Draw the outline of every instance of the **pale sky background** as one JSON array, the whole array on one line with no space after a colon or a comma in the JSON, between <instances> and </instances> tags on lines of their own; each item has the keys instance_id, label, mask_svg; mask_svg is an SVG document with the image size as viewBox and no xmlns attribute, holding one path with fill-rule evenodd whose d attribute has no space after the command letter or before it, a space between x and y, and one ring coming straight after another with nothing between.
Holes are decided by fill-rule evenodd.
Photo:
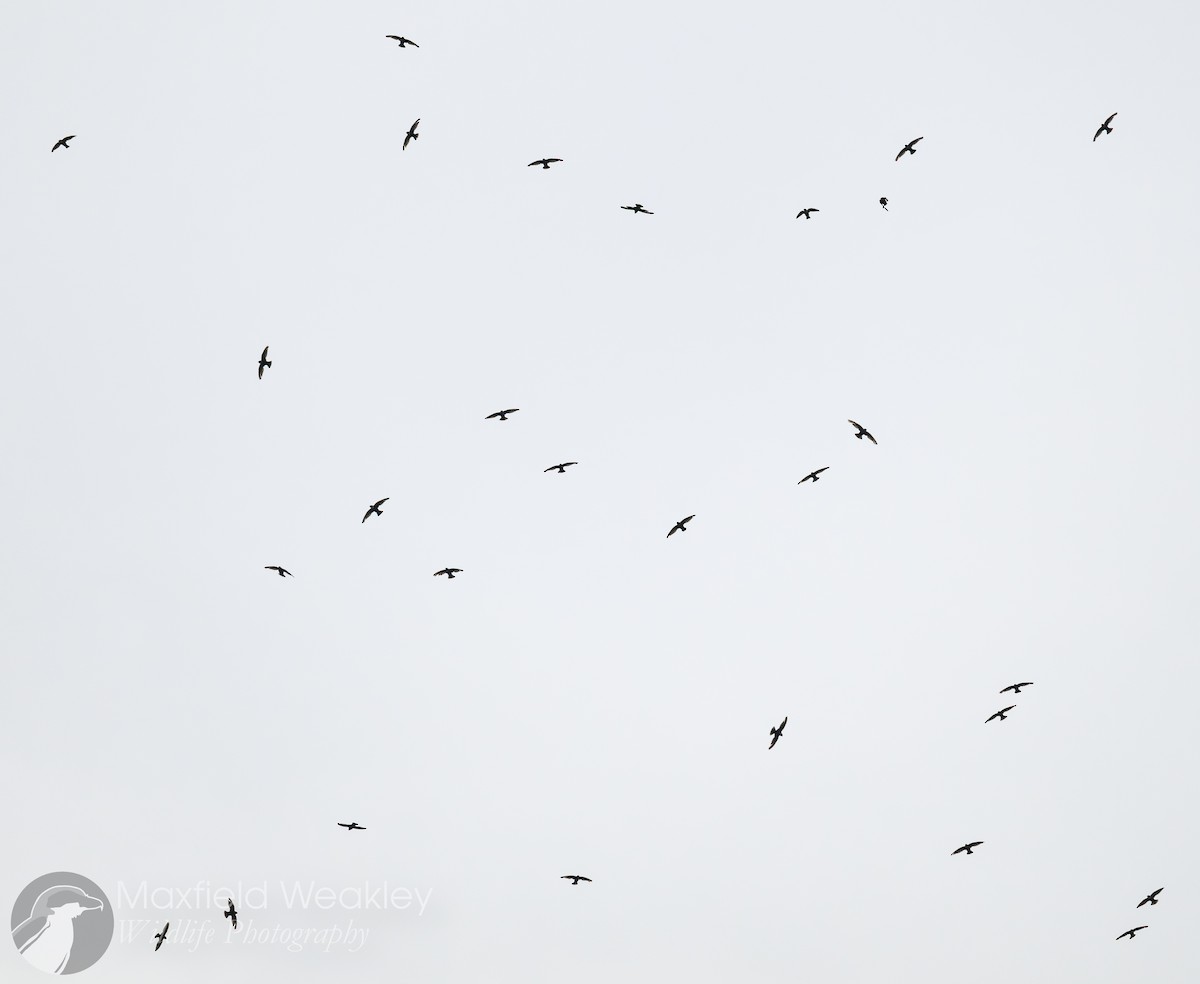
<instances>
[{"instance_id":1,"label":"pale sky background","mask_svg":"<svg viewBox=\"0 0 1200 984\"><path fill-rule=\"evenodd\" d=\"M264 926L370 928L356 954L223 940L199 947L115 941L88 982L650 982L1194 982L1200 974L1196 762L1196 412L1197 10L1189 3L600 3L51 2L6 7L0 85L4 357L1 361L4 667L0 756L8 780L0 900L47 871L76 870L104 886L270 885L272 905L241 916ZM288 911L275 893L280 881L343 887L386 882L430 896L426 911ZM176 907L122 918L222 921L219 909ZM0 977L19 984L45 979L8 946ZM847 417L867 425L880 445L855 440ZM1012 701L997 691L1021 679L1037 683ZM359 523L367 504L387 495L383 516ZM788 715L784 738L768 753L769 729ZM1112 111L1114 133L1090 139Z\"/></svg>"}]
</instances>

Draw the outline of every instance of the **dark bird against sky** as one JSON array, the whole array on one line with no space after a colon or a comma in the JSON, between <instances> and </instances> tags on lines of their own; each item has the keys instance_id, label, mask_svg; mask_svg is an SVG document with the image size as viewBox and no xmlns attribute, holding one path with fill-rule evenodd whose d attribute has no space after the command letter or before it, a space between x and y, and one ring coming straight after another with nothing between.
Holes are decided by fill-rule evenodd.
<instances>
[{"instance_id":1,"label":"dark bird against sky","mask_svg":"<svg viewBox=\"0 0 1200 984\"><path fill-rule=\"evenodd\" d=\"M382 504L389 500L390 496L379 500L368 508L361 522L364 523L372 514L381 516L381 508Z\"/></svg>"},{"instance_id":2,"label":"dark bird against sky","mask_svg":"<svg viewBox=\"0 0 1200 984\"><path fill-rule=\"evenodd\" d=\"M563 879L571 879L573 885L577 885L581 881L590 882L593 880L589 877L578 875L564 875L559 877Z\"/></svg>"},{"instance_id":3,"label":"dark bird against sky","mask_svg":"<svg viewBox=\"0 0 1200 984\"><path fill-rule=\"evenodd\" d=\"M155 946L155 952L159 949L167 937L167 932L169 928L169 920L159 933L155 934L154 938L158 941Z\"/></svg>"},{"instance_id":4,"label":"dark bird against sky","mask_svg":"<svg viewBox=\"0 0 1200 984\"><path fill-rule=\"evenodd\" d=\"M69 141L75 138L75 135L70 135L59 139L52 147L52 152L56 151L60 146L69 149Z\"/></svg>"},{"instance_id":5,"label":"dark bird against sky","mask_svg":"<svg viewBox=\"0 0 1200 984\"><path fill-rule=\"evenodd\" d=\"M280 577L293 576L291 572L280 566L274 565L267 565L264 569L276 571Z\"/></svg>"},{"instance_id":6,"label":"dark bird against sky","mask_svg":"<svg viewBox=\"0 0 1200 984\"><path fill-rule=\"evenodd\" d=\"M224 912L224 916L231 919L232 923L232 929L237 930L237 912L231 897L228 900L228 909Z\"/></svg>"},{"instance_id":7,"label":"dark bird against sky","mask_svg":"<svg viewBox=\"0 0 1200 984\"><path fill-rule=\"evenodd\" d=\"M439 576L444 575L451 579L453 579L457 573L462 572L462 569L452 568L444 568L436 572L435 572L433 576Z\"/></svg>"},{"instance_id":8,"label":"dark bird against sky","mask_svg":"<svg viewBox=\"0 0 1200 984\"><path fill-rule=\"evenodd\" d=\"M804 208L796 216L797 219L803 216L806 220L810 219L811 213L820 211L816 208Z\"/></svg>"},{"instance_id":9,"label":"dark bird against sky","mask_svg":"<svg viewBox=\"0 0 1200 984\"><path fill-rule=\"evenodd\" d=\"M676 532L679 531L686 531L686 524L695 518L695 513L677 522L671 529L667 535L668 538Z\"/></svg>"},{"instance_id":10,"label":"dark bird against sky","mask_svg":"<svg viewBox=\"0 0 1200 984\"><path fill-rule=\"evenodd\" d=\"M820 474L827 470L830 466L826 466L811 472L798 482L798 484L802 484L807 481L813 481L814 483L820 480L819 478Z\"/></svg>"},{"instance_id":11,"label":"dark bird against sky","mask_svg":"<svg viewBox=\"0 0 1200 984\"><path fill-rule=\"evenodd\" d=\"M551 163L562 162L562 159L554 158L545 158L529 163L529 167L540 165L545 169L549 169Z\"/></svg>"},{"instance_id":12,"label":"dark bird against sky","mask_svg":"<svg viewBox=\"0 0 1200 984\"><path fill-rule=\"evenodd\" d=\"M545 473L557 470L557 473L564 474L567 467L578 464L576 462L566 462L544 469L544 473Z\"/></svg>"},{"instance_id":13,"label":"dark bird against sky","mask_svg":"<svg viewBox=\"0 0 1200 984\"><path fill-rule=\"evenodd\" d=\"M483 419L492 419L497 418L502 421L507 420L508 418L508 414L518 412L519 408L513 408L500 411L488 415Z\"/></svg>"},{"instance_id":14,"label":"dark bird against sky","mask_svg":"<svg viewBox=\"0 0 1200 984\"><path fill-rule=\"evenodd\" d=\"M267 355L269 346L265 346L262 352L258 366L258 378L261 380L263 376L264 369L272 366L272 362L267 359Z\"/></svg>"},{"instance_id":15,"label":"dark bird against sky","mask_svg":"<svg viewBox=\"0 0 1200 984\"><path fill-rule=\"evenodd\" d=\"M1136 907L1140 907L1148 903L1152 905L1158 904L1157 896L1164 889L1160 887L1160 888L1151 893L1142 900Z\"/></svg>"},{"instance_id":16,"label":"dark bird against sky","mask_svg":"<svg viewBox=\"0 0 1200 984\"><path fill-rule=\"evenodd\" d=\"M915 144L925 138L921 137L918 137L906 144L896 156L895 160L898 161L906 152L915 156Z\"/></svg>"},{"instance_id":17,"label":"dark bird against sky","mask_svg":"<svg viewBox=\"0 0 1200 984\"><path fill-rule=\"evenodd\" d=\"M857 430L855 437L861 440L864 436L872 442L872 443L877 445L877 441L870 432L865 429L862 425L852 420L848 420Z\"/></svg>"},{"instance_id":18,"label":"dark bird against sky","mask_svg":"<svg viewBox=\"0 0 1200 984\"><path fill-rule=\"evenodd\" d=\"M1149 927L1146 925L1142 925L1128 930L1116 938L1118 941L1127 936L1131 939L1135 938L1135 934L1139 931Z\"/></svg>"},{"instance_id":19,"label":"dark bird against sky","mask_svg":"<svg viewBox=\"0 0 1200 984\"><path fill-rule=\"evenodd\" d=\"M635 213L654 214L653 212L646 209L639 203L636 203L632 206L621 206L622 209L631 211Z\"/></svg>"},{"instance_id":20,"label":"dark bird against sky","mask_svg":"<svg viewBox=\"0 0 1200 984\"><path fill-rule=\"evenodd\" d=\"M348 824L338 822L338 826L346 828L348 830L365 830L366 828L361 826L356 823L358 822L352 822Z\"/></svg>"},{"instance_id":21,"label":"dark bird against sky","mask_svg":"<svg viewBox=\"0 0 1200 984\"><path fill-rule=\"evenodd\" d=\"M405 150L410 142L419 138L419 134L416 132L420 119L418 118L411 126L407 132L402 146L402 150Z\"/></svg>"},{"instance_id":22,"label":"dark bird against sky","mask_svg":"<svg viewBox=\"0 0 1200 984\"><path fill-rule=\"evenodd\" d=\"M771 736L771 742L769 746L769 750L773 748L781 736L788 720L787 716L786 716L778 727L772 727L769 732Z\"/></svg>"},{"instance_id":23,"label":"dark bird against sky","mask_svg":"<svg viewBox=\"0 0 1200 984\"><path fill-rule=\"evenodd\" d=\"M1103 133L1111 133L1113 130L1110 125L1117 114L1115 112L1107 118L1096 131L1093 139L1093 143Z\"/></svg>"},{"instance_id":24,"label":"dark bird against sky","mask_svg":"<svg viewBox=\"0 0 1200 984\"><path fill-rule=\"evenodd\" d=\"M1023 682L1007 686L1000 691L1000 693L1012 692L1015 694L1021 694L1021 688L1033 685L1033 682Z\"/></svg>"},{"instance_id":25,"label":"dark bird against sky","mask_svg":"<svg viewBox=\"0 0 1200 984\"><path fill-rule=\"evenodd\" d=\"M885 197L880 197L879 202L885 211L887 209L888 199Z\"/></svg>"},{"instance_id":26,"label":"dark bird against sky","mask_svg":"<svg viewBox=\"0 0 1200 984\"><path fill-rule=\"evenodd\" d=\"M419 45L412 41L404 37L391 35L386 36L386 38L397 41L399 43L399 47L403 48L407 45L419 48Z\"/></svg>"},{"instance_id":27,"label":"dark bird against sky","mask_svg":"<svg viewBox=\"0 0 1200 984\"><path fill-rule=\"evenodd\" d=\"M952 856L964 852L968 854L974 854L973 848L979 846L984 842L980 841L976 841L974 842L970 842L958 848L952 852Z\"/></svg>"},{"instance_id":28,"label":"dark bird against sky","mask_svg":"<svg viewBox=\"0 0 1200 984\"><path fill-rule=\"evenodd\" d=\"M1007 712L1015 708L1016 705L1010 705L994 713L985 720L985 724L995 719L1007 720Z\"/></svg>"}]
</instances>

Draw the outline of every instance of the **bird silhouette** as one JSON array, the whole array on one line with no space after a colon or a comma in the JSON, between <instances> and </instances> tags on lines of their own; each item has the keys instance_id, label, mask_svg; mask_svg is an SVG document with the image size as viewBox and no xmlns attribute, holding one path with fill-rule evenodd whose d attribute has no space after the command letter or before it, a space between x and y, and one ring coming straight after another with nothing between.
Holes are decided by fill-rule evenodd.
<instances>
[{"instance_id":1,"label":"bird silhouette","mask_svg":"<svg viewBox=\"0 0 1200 984\"><path fill-rule=\"evenodd\" d=\"M769 746L769 750L773 748L781 736L788 719L786 715L781 723L777 728L772 727L769 732L771 736L771 742Z\"/></svg>"},{"instance_id":2,"label":"bird silhouette","mask_svg":"<svg viewBox=\"0 0 1200 984\"><path fill-rule=\"evenodd\" d=\"M979 841L974 842L970 842L958 848L952 852L952 856L964 852L968 854L974 854L973 848L979 846L985 842Z\"/></svg>"},{"instance_id":3,"label":"bird silhouette","mask_svg":"<svg viewBox=\"0 0 1200 984\"><path fill-rule=\"evenodd\" d=\"M896 156L895 160L899 161L902 156L907 152L907 153L915 155L915 144L925 138L921 137L918 137L906 144Z\"/></svg>"},{"instance_id":4,"label":"bird silhouette","mask_svg":"<svg viewBox=\"0 0 1200 984\"><path fill-rule=\"evenodd\" d=\"M361 522L365 523L366 519L373 514L381 516L381 508L382 504L389 500L390 497L386 497L378 501L368 508Z\"/></svg>"},{"instance_id":5,"label":"bird silhouette","mask_svg":"<svg viewBox=\"0 0 1200 984\"><path fill-rule=\"evenodd\" d=\"M407 45L420 48L418 44L406 38L392 35L389 35L385 38L397 41L399 43L399 47L403 48Z\"/></svg>"},{"instance_id":6,"label":"bird silhouette","mask_svg":"<svg viewBox=\"0 0 1200 984\"><path fill-rule=\"evenodd\" d=\"M592 882L592 879L588 877L579 875L564 875L559 877L563 879L571 879L573 885L577 885L581 881Z\"/></svg>"},{"instance_id":7,"label":"bird silhouette","mask_svg":"<svg viewBox=\"0 0 1200 984\"><path fill-rule=\"evenodd\" d=\"M258 378L261 380L263 376L264 369L272 366L272 362L266 359L269 346L265 346L263 350L258 367Z\"/></svg>"},{"instance_id":8,"label":"bird silhouette","mask_svg":"<svg viewBox=\"0 0 1200 984\"><path fill-rule=\"evenodd\" d=\"M830 466L826 466L811 472L798 482L798 484L802 484L807 481L813 481L814 483L820 480L819 478L820 474L827 470Z\"/></svg>"},{"instance_id":9,"label":"bird silhouette","mask_svg":"<svg viewBox=\"0 0 1200 984\"><path fill-rule=\"evenodd\" d=\"M821 211L816 208L804 208L796 216L797 219L803 216L806 220L810 219L811 215L810 213Z\"/></svg>"},{"instance_id":10,"label":"bird silhouette","mask_svg":"<svg viewBox=\"0 0 1200 984\"><path fill-rule=\"evenodd\" d=\"M32 966L52 974L69 974L83 968L71 965L76 939L76 921L91 913L105 910L105 901L90 895L79 886L59 884L49 887L42 891L30 906L28 916L12 928L12 938L19 951ZM19 914L14 906L13 918L14 922ZM95 916L87 921L94 922Z\"/></svg>"},{"instance_id":11,"label":"bird silhouette","mask_svg":"<svg viewBox=\"0 0 1200 984\"><path fill-rule=\"evenodd\" d=\"M1117 113L1113 112L1101 125L1094 134L1093 143L1103 133L1111 133L1113 131L1110 125Z\"/></svg>"},{"instance_id":12,"label":"bird silhouette","mask_svg":"<svg viewBox=\"0 0 1200 984\"><path fill-rule=\"evenodd\" d=\"M578 464L575 462L565 462L560 464L552 466L544 470L544 473L557 470L559 474L565 473L565 469L570 466Z\"/></svg>"},{"instance_id":13,"label":"bird silhouette","mask_svg":"<svg viewBox=\"0 0 1200 984\"><path fill-rule=\"evenodd\" d=\"M1021 694L1021 688L1033 685L1033 682L1022 682L1016 684L1010 685L1002 689L1000 693L1012 692L1015 694Z\"/></svg>"},{"instance_id":14,"label":"bird silhouette","mask_svg":"<svg viewBox=\"0 0 1200 984\"><path fill-rule=\"evenodd\" d=\"M885 197L880 197L879 202L885 211L887 209L888 199Z\"/></svg>"},{"instance_id":15,"label":"bird silhouette","mask_svg":"<svg viewBox=\"0 0 1200 984\"><path fill-rule=\"evenodd\" d=\"M156 952L161 946L167 937L167 932L169 928L169 920L159 933L155 934L154 938L158 941L154 948Z\"/></svg>"},{"instance_id":16,"label":"bird silhouette","mask_svg":"<svg viewBox=\"0 0 1200 984\"><path fill-rule=\"evenodd\" d=\"M345 828L348 830L363 830L368 829L357 824L357 822L352 822L348 824L338 822L337 825Z\"/></svg>"},{"instance_id":17,"label":"bird silhouette","mask_svg":"<svg viewBox=\"0 0 1200 984\"><path fill-rule=\"evenodd\" d=\"M263 568L266 569L276 571L280 577L293 576L291 572L280 566L274 565L268 565Z\"/></svg>"},{"instance_id":18,"label":"bird silhouette","mask_svg":"<svg viewBox=\"0 0 1200 984\"><path fill-rule=\"evenodd\" d=\"M228 901L229 908L224 912L224 916L231 919L232 923L232 929L237 930L237 912L231 898Z\"/></svg>"},{"instance_id":19,"label":"bird silhouette","mask_svg":"<svg viewBox=\"0 0 1200 984\"><path fill-rule=\"evenodd\" d=\"M686 524L695 518L695 513L677 522L671 529L667 535L668 538L676 532L679 531L686 531Z\"/></svg>"},{"instance_id":20,"label":"bird silhouette","mask_svg":"<svg viewBox=\"0 0 1200 984\"><path fill-rule=\"evenodd\" d=\"M418 118L411 126L407 132L402 146L402 150L405 150L410 142L419 138L419 134L416 132L420 119Z\"/></svg>"},{"instance_id":21,"label":"bird silhouette","mask_svg":"<svg viewBox=\"0 0 1200 984\"><path fill-rule=\"evenodd\" d=\"M1146 925L1139 926L1126 931L1116 938L1117 941L1127 936L1131 939L1135 938L1135 934L1139 931L1149 927Z\"/></svg>"},{"instance_id":22,"label":"bird silhouette","mask_svg":"<svg viewBox=\"0 0 1200 984\"><path fill-rule=\"evenodd\" d=\"M635 213L654 214L653 212L646 209L639 203L636 203L632 206L621 206L622 209L631 211Z\"/></svg>"},{"instance_id":23,"label":"bird silhouette","mask_svg":"<svg viewBox=\"0 0 1200 984\"><path fill-rule=\"evenodd\" d=\"M553 158L544 158L530 163L528 166L532 167L540 164L545 169L549 169L551 163L562 162L563 159Z\"/></svg>"},{"instance_id":24,"label":"bird silhouette","mask_svg":"<svg viewBox=\"0 0 1200 984\"><path fill-rule=\"evenodd\" d=\"M857 430L855 437L861 440L864 436L872 442L872 443L877 445L877 441L870 432L865 429L862 425L852 420L848 420Z\"/></svg>"},{"instance_id":25,"label":"bird silhouette","mask_svg":"<svg viewBox=\"0 0 1200 984\"><path fill-rule=\"evenodd\" d=\"M462 572L462 569L452 568L444 568L436 572L432 575L435 576L446 575L449 579L453 579L457 573Z\"/></svg>"},{"instance_id":26,"label":"bird silhouette","mask_svg":"<svg viewBox=\"0 0 1200 984\"><path fill-rule=\"evenodd\" d=\"M499 411L488 415L483 419L492 419L497 418L502 421L507 420L508 416L506 415L516 412L518 412L519 408L512 408L510 409Z\"/></svg>"},{"instance_id":27,"label":"bird silhouette","mask_svg":"<svg viewBox=\"0 0 1200 984\"><path fill-rule=\"evenodd\" d=\"M56 151L60 146L69 149L69 141L75 138L75 135L70 135L59 139L52 147L52 152Z\"/></svg>"},{"instance_id":28,"label":"bird silhouette","mask_svg":"<svg viewBox=\"0 0 1200 984\"><path fill-rule=\"evenodd\" d=\"M1011 705L994 713L985 720L985 724L994 719L1007 720L1007 712L1015 708L1016 705Z\"/></svg>"},{"instance_id":29,"label":"bird silhouette","mask_svg":"<svg viewBox=\"0 0 1200 984\"><path fill-rule=\"evenodd\" d=\"M1151 893L1138 903L1137 907L1141 907L1147 903L1154 905L1158 904L1157 896L1164 889L1160 887L1160 888Z\"/></svg>"}]
</instances>

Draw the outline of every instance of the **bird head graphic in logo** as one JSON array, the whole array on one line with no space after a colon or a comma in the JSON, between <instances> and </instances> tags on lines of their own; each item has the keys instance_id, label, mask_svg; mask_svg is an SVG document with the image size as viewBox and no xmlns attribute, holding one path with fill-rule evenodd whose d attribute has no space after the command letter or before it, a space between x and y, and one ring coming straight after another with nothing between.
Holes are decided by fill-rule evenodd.
<instances>
[{"instance_id":1,"label":"bird head graphic in logo","mask_svg":"<svg viewBox=\"0 0 1200 984\"><path fill-rule=\"evenodd\" d=\"M11 924L12 938L18 950L31 965L49 974L74 974L93 965L107 949L113 934L114 918L109 900L94 882L75 873L57 872L36 878L19 894L13 909Z\"/></svg>"}]
</instances>

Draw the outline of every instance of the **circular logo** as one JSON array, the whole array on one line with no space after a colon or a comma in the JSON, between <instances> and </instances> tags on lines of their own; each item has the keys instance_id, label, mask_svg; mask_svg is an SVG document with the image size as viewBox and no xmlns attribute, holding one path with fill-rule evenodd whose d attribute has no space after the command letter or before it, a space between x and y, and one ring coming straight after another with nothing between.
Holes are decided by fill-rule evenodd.
<instances>
[{"instance_id":1,"label":"circular logo","mask_svg":"<svg viewBox=\"0 0 1200 984\"><path fill-rule=\"evenodd\" d=\"M98 961L110 944L114 929L114 916L110 902L104 892L90 879L71 872L56 872L36 878L19 894L13 908L11 922L12 938L18 950L32 966L52 974L72 974L86 969Z\"/></svg>"}]
</instances>

